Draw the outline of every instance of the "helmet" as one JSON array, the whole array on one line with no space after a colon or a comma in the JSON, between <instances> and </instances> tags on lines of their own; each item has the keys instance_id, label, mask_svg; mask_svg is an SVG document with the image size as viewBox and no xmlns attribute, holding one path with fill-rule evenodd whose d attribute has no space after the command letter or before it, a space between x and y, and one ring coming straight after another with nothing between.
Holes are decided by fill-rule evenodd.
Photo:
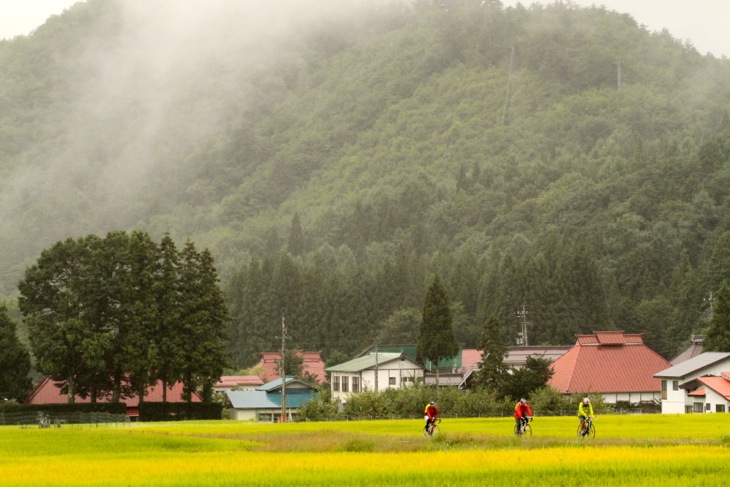
<instances>
[{"instance_id":1,"label":"helmet","mask_svg":"<svg viewBox=\"0 0 730 487\"><path fill-rule=\"evenodd\" d=\"M434 405L437 403L434 401L430 401L430 405Z\"/></svg>"},{"instance_id":2,"label":"helmet","mask_svg":"<svg viewBox=\"0 0 730 487\"><path fill-rule=\"evenodd\" d=\"M525 398L521 398L520 401L521 403L526 404L527 400Z\"/></svg>"},{"instance_id":3,"label":"helmet","mask_svg":"<svg viewBox=\"0 0 730 487\"><path fill-rule=\"evenodd\" d=\"M590 403L590 399L588 397L584 397L583 399L583 403L585 404L589 404Z\"/></svg>"}]
</instances>

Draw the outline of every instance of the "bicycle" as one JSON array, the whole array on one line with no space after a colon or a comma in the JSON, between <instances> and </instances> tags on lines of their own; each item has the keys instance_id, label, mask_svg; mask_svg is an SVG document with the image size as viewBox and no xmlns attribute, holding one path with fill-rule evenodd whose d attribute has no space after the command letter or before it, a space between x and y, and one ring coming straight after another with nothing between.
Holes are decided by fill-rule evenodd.
<instances>
[{"instance_id":1,"label":"bicycle","mask_svg":"<svg viewBox=\"0 0 730 487\"><path fill-rule=\"evenodd\" d=\"M577 435L579 438L583 438L587 437L592 439L595 438L596 431L593 419L590 417L586 417L585 421L580 425L578 427L577 431Z\"/></svg>"},{"instance_id":2,"label":"bicycle","mask_svg":"<svg viewBox=\"0 0 730 487\"><path fill-rule=\"evenodd\" d=\"M519 424L515 424L514 429L514 434L517 436L523 436L532 437L532 429L529 423L530 419L524 417L519 419Z\"/></svg>"},{"instance_id":3,"label":"bicycle","mask_svg":"<svg viewBox=\"0 0 730 487\"><path fill-rule=\"evenodd\" d=\"M439 434L439 428L437 423L441 423L441 419L440 418L435 421L429 423L428 429L424 429L423 434L424 437L431 437L435 436Z\"/></svg>"}]
</instances>

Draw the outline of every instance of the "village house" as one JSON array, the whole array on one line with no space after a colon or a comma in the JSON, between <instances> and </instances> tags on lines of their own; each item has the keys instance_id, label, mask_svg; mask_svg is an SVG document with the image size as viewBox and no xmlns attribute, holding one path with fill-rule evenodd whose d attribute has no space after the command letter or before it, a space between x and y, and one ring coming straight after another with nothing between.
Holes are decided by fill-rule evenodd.
<instances>
[{"instance_id":1,"label":"village house","mask_svg":"<svg viewBox=\"0 0 730 487\"><path fill-rule=\"evenodd\" d=\"M33 389L24 402L27 404L64 404L68 403L68 398L67 394L61 393L61 383L51 380L50 377L46 377ZM183 398L183 384L179 382L167 387L166 400L170 403L183 403L187 401ZM136 394L130 397L119 400L126 404L126 414L133 422L139 418L139 398ZM148 387L144 398L144 402L162 402L163 398L163 386L161 381L158 381L156 385ZM74 399L75 403L91 403L90 397L83 398L77 394ZM110 396L106 396L97 398L97 402L102 403L110 402ZM197 393L193 393L192 402L202 402L202 398Z\"/></svg>"},{"instance_id":2,"label":"village house","mask_svg":"<svg viewBox=\"0 0 730 487\"><path fill-rule=\"evenodd\" d=\"M219 380L214 384L213 388L215 392L224 392L229 390L252 391L264 384L264 381L256 375L244 375L240 376L221 376Z\"/></svg>"},{"instance_id":3,"label":"village house","mask_svg":"<svg viewBox=\"0 0 730 487\"><path fill-rule=\"evenodd\" d=\"M613 404L621 402L632 404L651 403L658 404L661 400L661 381L654 375L672 364L645 345L641 334L625 333L621 331L599 331L592 334L576 335L577 341L573 347L554 361L552 367L554 374L547 384L566 395L595 393L602 394L604 402Z\"/></svg>"},{"instance_id":4,"label":"village house","mask_svg":"<svg viewBox=\"0 0 730 487\"><path fill-rule=\"evenodd\" d=\"M293 353L302 360L302 372L315 380L318 384L322 384L326 382L326 377L324 369L325 365L320 352L310 352L298 350ZM279 372L281 357L281 352L262 352L260 361L254 367L259 377L266 383L280 378L280 372Z\"/></svg>"},{"instance_id":5,"label":"village house","mask_svg":"<svg viewBox=\"0 0 730 487\"><path fill-rule=\"evenodd\" d=\"M330 385L333 399L346 403L350 395L366 391L382 392L387 389L407 387L423 381L424 375L424 368L405 354L399 353L379 353L375 352L325 369L330 375Z\"/></svg>"},{"instance_id":6,"label":"village house","mask_svg":"<svg viewBox=\"0 0 730 487\"><path fill-rule=\"evenodd\" d=\"M314 397L316 391L312 385L293 377L287 376L285 384L281 379L277 379L261 386L252 391L241 391L229 390L225 391L228 403L230 419L264 422L281 422L282 414L282 404L285 400L286 420L290 420L295 417L299 408Z\"/></svg>"},{"instance_id":7,"label":"village house","mask_svg":"<svg viewBox=\"0 0 730 487\"><path fill-rule=\"evenodd\" d=\"M657 372L654 376L661 381L662 407L662 414L674 414L712 412L730 412L730 353L720 352L704 352L699 355Z\"/></svg>"}]
</instances>

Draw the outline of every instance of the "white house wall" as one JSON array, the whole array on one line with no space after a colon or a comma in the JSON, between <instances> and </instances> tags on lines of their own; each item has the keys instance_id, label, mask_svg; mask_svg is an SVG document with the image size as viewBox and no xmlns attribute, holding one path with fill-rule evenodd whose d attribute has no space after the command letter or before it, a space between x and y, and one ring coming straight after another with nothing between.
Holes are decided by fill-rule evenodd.
<instances>
[{"instance_id":1,"label":"white house wall","mask_svg":"<svg viewBox=\"0 0 730 487\"><path fill-rule=\"evenodd\" d=\"M689 391L680 388L677 390L679 384L685 383L702 376L710 375L719 376L730 369L730 360L723 360L704 368L703 368L692 374L689 374L683 377L662 377L661 380L666 382L666 399L662 399L662 414L682 414L686 413L688 409L692 411L695 403L708 401L704 399L687 395ZM711 407L714 412L715 409L714 404L720 404L720 402L715 402ZM726 405L729 402L723 399ZM728 411L727 405L725 410Z\"/></svg>"},{"instance_id":2,"label":"white house wall","mask_svg":"<svg viewBox=\"0 0 730 487\"><path fill-rule=\"evenodd\" d=\"M710 389L705 386L706 392L706 396L704 399L704 412L708 413L721 412L728 412L729 410L730 401L729 401L722 396Z\"/></svg>"},{"instance_id":3,"label":"white house wall","mask_svg":"<svg viewBox=\"0 0 730 487\"><path fill-rule=\"evenodd\" d=\"M604 403L615 404L619 402L627 402L631 404L635 404L653 402L658 404L661 400L661 392L624 392L620 393L602 393Z\"/></svg>"},{"instance_id":4,"label":"white house wall","mask_svg":"<svg viewBox=\"0 0 730 487\"><path fill-rule=\"evenodd\" d=\"M382 392L388 389L394 389L411 386L423 380L423 370L419 368L415 368L413 363L409 362L402 363L398 361L384 364L378 367L377 376L377 390L375 384L375 369L368 369L357 372L348 373L342 372L332 372L330 380L331 382L331 390L333 399L346 402L353 393L358 393L368 391ZM353 379L357 379L359 383L359 387L357 391L353 392ZM347 382L348 386L347 391L342 391L343 378L347 378ZM339 377L339 390L335 391L335 377Z\"/></svg>"}]
</instances>

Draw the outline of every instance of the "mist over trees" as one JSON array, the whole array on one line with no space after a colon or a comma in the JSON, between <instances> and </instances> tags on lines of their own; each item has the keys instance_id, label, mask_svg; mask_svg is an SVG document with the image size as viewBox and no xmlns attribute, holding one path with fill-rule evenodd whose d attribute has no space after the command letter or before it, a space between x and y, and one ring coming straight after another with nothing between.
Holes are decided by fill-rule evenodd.
<instances>
[{"instance_id":1,"label":"mist over trees","mask_svg":"<svg viewBox=\"0 0 730 487\"><path fill-rule=\"evenodd\" d=\"M324 351L325 355L354 354L377 336L380 343L417 336L418 322L409 330L408 310L421 309L431 275L438 274L450 299L455 337L460 345L477 348L487 318L500 320L508 342L519 331L516 313L524 305L529 314L529 344L572 344L575 334L610 328L644 333L647 345L669 358L709 324L707 298L730 278L730 121L730 61L701 55L666 32L650 33L631 18L599 7L579 8L567 2L505 9L498 1L335 2L219 2L160 2L89 0L52 19L31 36L0 42L0 287L10 297L27 266L56 241L120 229L140 230L159 240L169 231L170 243L191 239L210 250L219 270L226 304L231 313L226 349L237 369L253 365L260 351L276 349L281 309L286 308L291 347Z\"/></svg>"}]
</instances>

